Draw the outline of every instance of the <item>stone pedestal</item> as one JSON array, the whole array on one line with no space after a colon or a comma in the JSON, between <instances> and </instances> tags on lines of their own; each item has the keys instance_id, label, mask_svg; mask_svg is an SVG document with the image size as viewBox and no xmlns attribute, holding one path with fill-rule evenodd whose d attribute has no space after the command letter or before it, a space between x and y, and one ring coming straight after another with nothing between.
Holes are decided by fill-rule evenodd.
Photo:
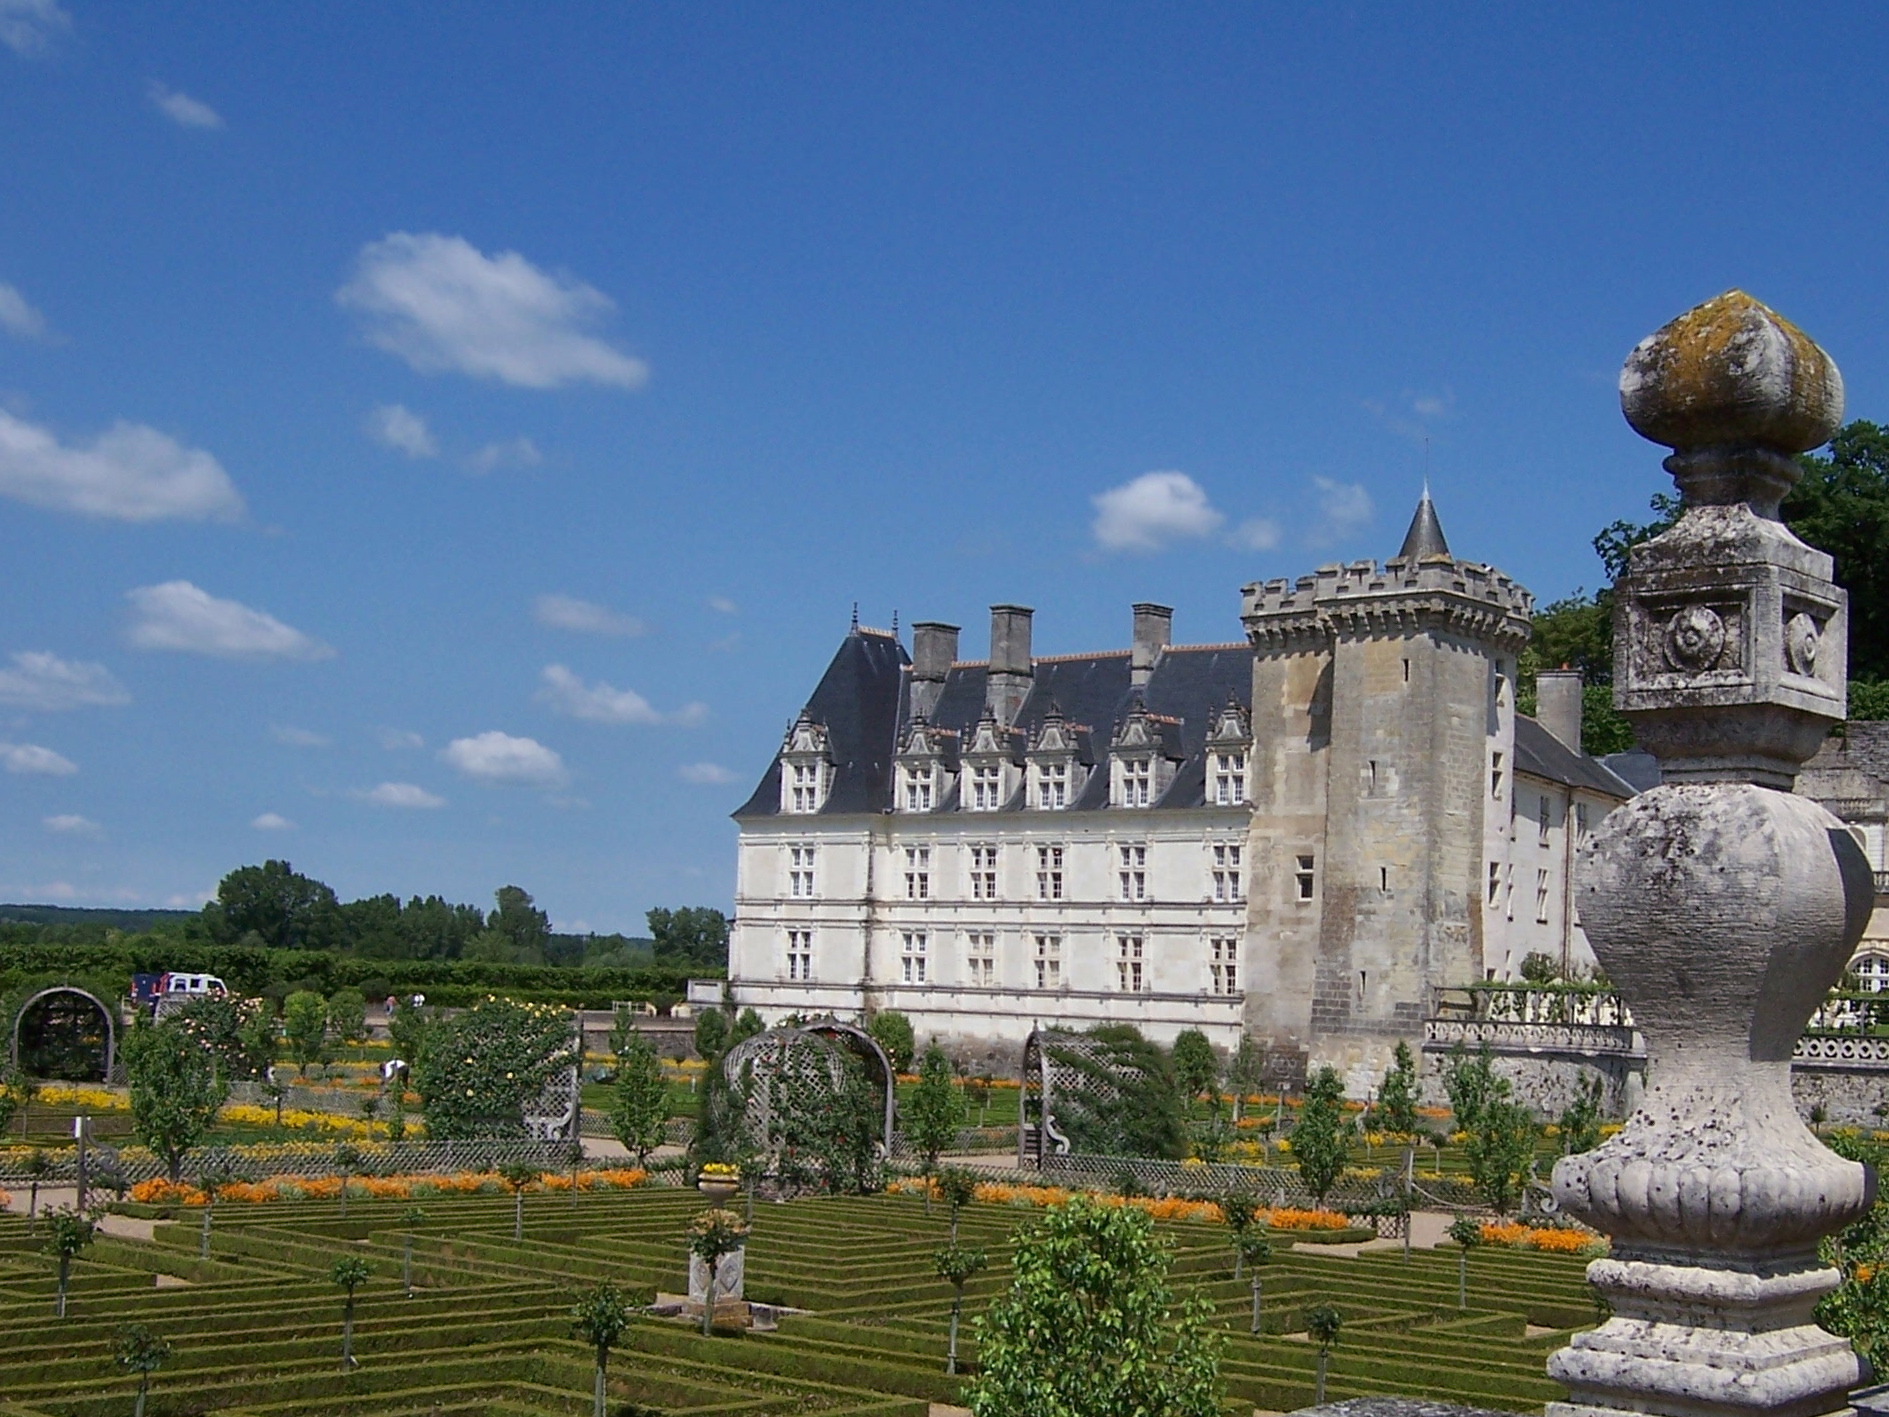
<instances>
[{"instance_id":1,"label":"stone pedestal","mask_svg":"<svg viewBox=\"0 0 1889 1417\"><path fill-rule=\"evenodd\" d=\"M739 1300L744 1297L745 1251L745 1246L722 1256L717 1264L715 1296L718 1305L727 1300ZM699 1309L707 1300L708 1267L701 1257L690 1252L688 1300Z\"/></svg>"},{"instance_id":2,"label":"stone pedestal","mask_svg":"<svg viewBox=\"0 0 1889 1417\"><path fill-rule=\"evenodd\" d=\"M1612 1237L1613 1253L1587 1270L1613 1316L1551 1357L1547 1372L1571 1390L1548 1417L1745 1414L1809 1417L1844 1411L1861 1366L1848 1344L1816 1327L1813 1308L1840 1280L1817 1256L1818 1240L1861 1216L1873 1201L1873 1178L1821 1145L1797 1117L1789 1088L1792 1049L1812 1011L1841 974L1873 906L1873 879L1860 849L1835 817L1785 788L1843 710L1845 594L1831 582L1831 562L1776 521L1778 502L1798 476L1790 455L1827 440L1841 416L1841 382L1824 352L1765 307L1734 291L1684 315L1637 348L1622 376L1622 404L1636 429L1667 444L1685 508L1675 527L1637 548L1616 594L1616 703L1660 762L1666 783L1612 812L1584 848L1576 890L1582 921L1597 955L1643 1030L1649 1057L1647 1093L1624 1128L1600 1148L1556 1163L1553 1187L1563 1209Z\"/></svg>"}]
</instances>

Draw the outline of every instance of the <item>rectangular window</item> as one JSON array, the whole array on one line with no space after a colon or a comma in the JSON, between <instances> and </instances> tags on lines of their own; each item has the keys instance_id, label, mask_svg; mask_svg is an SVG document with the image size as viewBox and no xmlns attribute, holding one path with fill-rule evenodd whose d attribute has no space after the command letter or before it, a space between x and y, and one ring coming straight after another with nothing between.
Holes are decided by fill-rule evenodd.
<instances>
[{"instance_id":1,"label":"rectangular window","mask_svg":"<svg viewBox=\"0 0 1889 1417\"><path fill-rule=\"evenodd\" d=\"M1316 898L1315 857L1310 854L1301 854L1296 857L1297 868L1295 872L1296 899L1301 902L1310 902Z\"/></svg>"},{"instance_id":2,"label":"rectangular window","mask_svg":"<svg viewBox=\"0 0 1889 1417\"><path fill-rule=\"evenodd\" d=\"M927 982L927 935L923 932L907 931L902 933L902 982L908 984L923 984Z\"/></svg>"},{"instance_id":3,"label":"rectangular window","mask_svg":"<svg viewBox=\"0 0 1889 1417\"><path fill-rule=\"evenodd\" d=\"M1142 992L1144 988L1143 959L1143 937L1139 935L1122 935L1117 937L1118 952L1117 963L1119 989L1124 992Z\"/></svg>"},{"instance_id":4,"label":"rectangular window","mask_svg":"<svg viewBox=\"0 0 1889 1417\"><path fill-rule=\"evenodd\" d=\"M1120 897L1123 901L1136 902L1147 900L1147 847L1138 845L1123 845L1118 848L1120 861L1119 879Z\"/></svg>"},{"instance_id":5,"label":"rectangular window","mask_svg":"<svg viewBox=\"0 0 1889 1417\"><path fill-rule=\"evenodd\" d=\"M905 783L904 806L907 811L931 811L934 803L934 774L930 766L905 769Z\"/></svg>"},{"instance_id":6,"label":"rectangular window","mask_svg":"<svg viewBox=\"0 0 1889 1417\"><path fill-rule=\"evenodd\" d=\"M1506 904L1506 915L1509 920L1514 920L1514 885L1513 878L1514 870L1513 863L1508 863L1504 869L1504 889Z\"/></svg>"},{"instance_id":7,"label":"rectangular window","mask_svg":"<svg viewBox=\"0 0 1889 1417\"><path fill-rule=\"evenodd\" d=\"M1040 933L1034 937L1034 963L1035 985L1038 989L1055 989L1061 986L1060 962L1061 936Z\"/></svg>"},{"instance_id":8,"label":"rectangular window","mask_svg":"<svg viewBox=\"0 0 1889 1417\"><path fill-rule=\"evenodd\" d=\"M1217 995L1232 995L1239 992L1238 977L1238 938L1230 936L1223 936L1210 939L1210 970L1213 993Z\"/></svg>"},{"instance_id":9,"label":"rectangular window","mask_svg":"<svg viewBox=\"0 0 1889 1417\"><path fill-rule=\"evenodd\" d=\"M1490 792L1492 797L1500 798L1502 792L1503 770L1503 754L1500 750L1492 752L1490 772Z\"/></svg>"},{"instance_id":10,"label":"rectangular window","mask_svg":"<svg viewBox=\"0 0 1889 1417\"><path fill-rule=\"evenodd\" d=\"M967 963L966 982L973 987L990 988L996 985L995 954L995 935L990 933L972 933L967 936L966 959Z\"/></svg>"},{"instance_id":11,"label":"rectangular window","mask_svg":"<svg viewBox=\"0 0 1889 1417\"><path fill-rule=\"evenodd\" d=\"M790 846L790 897L797 899L812 899L815 893L814 875L815 848L811 845Z\"/></svg>"},{"instance_id":12,"label":"rectangular window","mask_svg":"<svg viewBox=\"0 0 1889 1417\"><path fill-rule=\"evenodd\" d=\"M1066 763L1044 763L1037 766L1037 806L1042 809L1051 810L1064 809L1068 804L1068 767Z\"/></svg>"},{"instance_id":13,"label":"rectangular window","mask_svg":"<svg viewBox=\"0 0 1889 1417\"><path fill-rule=\"evenodd\" d=\"M1044 901L1058 901L1064 899L1064 848L1060 846L1039 846L1036 850L1038 899Z\"/></svg>"},{"instance_id":14,"label":"rectangular window","mask_svg":"<svg viewBox=\"0 0 1889 1417\"><path fill-rule=\"evenodd\" d=\"M1584 843L1589 830L1589 817L1587 804L1578 802L1575 806L1575 822L1577 837L1577 844Z\"/></svg>"},{"instance_id":15,"label":"rectangular window","mask_svg":"<svg viewBox=\"0 0 1889 1417\"><path fill-rule=\"evenodd\" d=\"M790 770L791 810L796 813L812 813L819 811L820 803L821 772L818 763L793 763Z\"/></svg>"},{"instance_id":16,"label":"rectangular window","mask_svg":"<svg viewBox=\"0 0 1889 1417\"><path fill-rule=\"evenodd\" d=\"M1214 902L1233 903L1242 900L1242 846L1238 844L1217 844L1212 847L1212 889Z\"/></svg>"},{"instance_id":17,"label":"rectangular window","mask_svg":"<svg viewBox=\"0 0 1889 1417\"><path fill-rule=\"evenodd\" d=\"M998 898L997 887L997 847L993 844L975 844L970 847L971 899L993 901Z\"/></svg>"},{"instance_id":18,"label":"rectangular window","mask_svg":"<svg viewBox=\"0 0 1889 1417\"><path fill-rule=\"evenodd\" d=\"M812 932L808 930L788 930L786 950L787 978L792 981L805 981L811 979L812 951Z\"/></svg>"},{"instance_id":19,"label":"rectangular window","mask_svg":"<svg viewBox=\"0 0 1889 1417\"><path fill-rule=\"evenodd\" d=\"M931 853L929 847L904 847L906 899L921 900L930 898L929 882Z\"/></svg>"},{"instance_id":20,"label":"rectangular window","mask_svg":"<svg viewBox=\"0 0 1889 1417\"><path fill-rule=\"evenodd\" d=\"M997 765L982 765L972 768L971 775L970 811L997 811L1001 806L1001 768Z\"/></svg>"},{"instance_id":21,"label":"rectangular window","mask_svg":"<svg viewBox=\"0 0 1889 1417\"><path fill-rule=\"evenodd\" d=\"M1122 806L1127 807L1146 807L1150 805L1152 794L1152 761L1142 760L1138 761L1126 761L1121 764L1122 778Z\"/></svg>"},{"instance_id":22,"label":"rectangular window","mask_svg":"<svg viewBox=\"0 0 1889 1417\"><path fill-rule=\"evenodd\" d=\"M1487 871L1487 903L1493 907L1499 900L1501 879L1501 863L1494 861L1489 861Z\"/></svg>"},{"instance_id":23,"label":"rectangular window","mask_svg":"<svg viewBox=\"0 0 1889 1417\"><path fill-rule=\"evenodd\" d=\"M1214 776L1213 799L1216 805L1239 805L1245 802L1245 783L1246 755L1242 752L1214 754Z\"/></svg>"},{"instance_id":24,"label":"rectangular window","mask_svg":"<svg viewBox=\"0 0 1889 1417\"><path fill-rule=\"evenodd\" d=\"M1539 869L1537 873L1536 900L1536 919L1538 923L1547 924L1549 905L1549 870Z\"/></svg>"},{"instance_id":25,"label":"rectangular window","mask_svg":"<svg viewBox=\"0 0 1889 1417\"><path fill-rule=\"evenodd\" d=\"M1544 846L1549 845L1552 808L1550 798L1546 795L1542 795L1539 799L1538 844Z\"/></svg>"}]
</instances>

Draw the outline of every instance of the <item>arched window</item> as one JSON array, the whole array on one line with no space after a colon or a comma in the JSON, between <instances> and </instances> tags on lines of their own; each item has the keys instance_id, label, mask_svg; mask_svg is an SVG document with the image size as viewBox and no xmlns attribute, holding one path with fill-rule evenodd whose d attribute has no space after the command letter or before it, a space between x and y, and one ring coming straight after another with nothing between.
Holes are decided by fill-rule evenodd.
<instances>
[{"instance_id":1,"label":"arched window","mask_svg":"<svg viewBox=\"0 0 1889 1417\"><path fill-rule=\"evenodd\" d=\"M1852 969L1858 981L1858 986L1862 991L1876 993L1889 992L1889 955L1871 953L1860 955L1853 960Z\"/></svg>"}]
</instances>

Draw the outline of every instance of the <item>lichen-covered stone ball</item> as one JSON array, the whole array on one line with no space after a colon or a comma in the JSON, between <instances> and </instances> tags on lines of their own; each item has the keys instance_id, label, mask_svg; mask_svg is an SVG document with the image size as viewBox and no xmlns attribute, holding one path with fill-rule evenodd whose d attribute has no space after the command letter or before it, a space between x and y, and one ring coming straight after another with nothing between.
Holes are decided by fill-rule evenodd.
<instances>
[{"instance_id":1,"label":"lichen-covered stone ball","mask_svg":"<svg viewBox=\"0 0 1889 1417\"><path fill-rule=\"evenodd\" d=\"M1629 424L1648 440L1678 449L1751 445L1790 455L1823 445L1839 427L1843 411L1843 379L1831 358L1799 328L1740 290L1730 290L1684 313L1642 341L1629 356L1620 375L1621 406Z\"/></svg>"}]
</instances>

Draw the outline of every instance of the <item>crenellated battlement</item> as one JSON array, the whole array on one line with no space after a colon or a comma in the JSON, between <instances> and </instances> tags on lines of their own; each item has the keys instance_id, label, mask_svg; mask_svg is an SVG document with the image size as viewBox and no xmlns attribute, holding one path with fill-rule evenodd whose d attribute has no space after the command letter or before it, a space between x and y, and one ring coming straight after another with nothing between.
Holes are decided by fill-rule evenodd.
<instances>
[{"instance_id":1,"label":"crenellated battlement","mask_svg":"<svg viewBox=\"0 0 1889 1417\"><path fill-rule=\"evenodd\" d=\"M1325 565L1310 575L1249 585L1242 592L1242 620L1255 647L1277 651L1293 647L1308 638L1327 639L1336 634L1403 634L1438 625L1514 650L1527 640L1533 605L1532 594L1506 574L1488 565L1441 556L1394 558L1381 565L1372 559Z\"/></svg>"}]
</instances>

